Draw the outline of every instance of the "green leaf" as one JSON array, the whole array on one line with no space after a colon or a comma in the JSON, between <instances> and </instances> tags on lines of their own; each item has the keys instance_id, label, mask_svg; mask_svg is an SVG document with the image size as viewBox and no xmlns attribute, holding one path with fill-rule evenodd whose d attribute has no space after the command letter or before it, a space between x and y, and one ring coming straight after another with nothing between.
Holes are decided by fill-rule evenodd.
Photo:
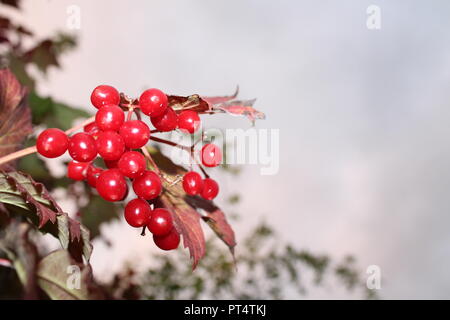
<instances>
[{"instance_id":1,"label":"green leaf","mask_svg":"<svg viewBox=\"0 0 450 320\"><path fill-rule=\"evenodd\" d=\"M53 300L79 300L100 299L102 296L100 291L93 281L91 266L85 266L74 261L68 252L64 250L59 250L49 254L39 262L37 270L37 282L41 289Z\"/></svg>"},{"instance_id":2,"label":"green leaf","mask_svg":"<svg viewBox=\"0 0 450 320\"><path fill-rule=\"evenodd\" d=\"M9 210L12 207L21 209L14 212L24 215L42 231L51 233L54 236L59 239L61 244L64 249L69 249L75 259L81 261L82 255L89 261L92 250L92 246L89 241L89 231L78 222L68 217L67 213L63 212L48 192L43 184L35 182L30 176L20 172L7 172L0 171L0 203L7 205Z\"/></svg>"},{"instance_id":3,"label":"green leaf","mask_svg":"<svg viewBox=\"0 0 450 320\"><path fill-rule=\"evenodd\" d=\"M89 113L78 108L71 107L65 104L55 101L50 97L41 97L35 92L30 92L29 104L32 111L33 123L38 124L44 124L48 127L52 127L59 128L63 130L67 130L73 126L73 121L80 118L86 118L91 117Z\"/></svg>"}]
</instances>

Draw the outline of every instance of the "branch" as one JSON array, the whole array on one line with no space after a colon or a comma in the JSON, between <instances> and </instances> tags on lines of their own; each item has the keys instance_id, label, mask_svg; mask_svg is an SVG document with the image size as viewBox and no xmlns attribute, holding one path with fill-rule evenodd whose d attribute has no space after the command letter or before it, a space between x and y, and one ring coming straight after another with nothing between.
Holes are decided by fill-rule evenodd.
<instances>
[{"instance_id":1,"label":"branch","mask_svg":"<svg viewBox=\"0 0 450 320\"><path fill-rule=\"evenodd\" d=\"M0 165L4 165L3 164L34 153L37 152L36 146L32 146L27 148L26 148L7 155L3 157L0 158ZM69 135L77 131L93 121L95 121L95 116L84 121L84 122L65 131L66 134Z\"/></svg>"}]
</instances>

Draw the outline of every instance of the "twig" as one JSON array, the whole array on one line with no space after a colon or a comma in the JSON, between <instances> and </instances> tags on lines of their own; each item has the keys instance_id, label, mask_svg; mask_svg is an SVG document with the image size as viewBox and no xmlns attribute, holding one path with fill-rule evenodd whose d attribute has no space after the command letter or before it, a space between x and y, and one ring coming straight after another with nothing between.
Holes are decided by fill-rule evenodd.
<instances>
[{"instance_id":1,"label":"twig","mask_svg":"<svg viewBox=\"0 0 450 320\"><path fill-rule=\"evenodd\" d=\"M36 146L32 146L27 148L26 148L7 155L5 156L0 158L0 165L28 155L37 152ZM80 124L69 129L64 132L68 135L69 135L78 130L91 123L95 120L95 117L91 117Z\"/></svg>"}]
</instances>

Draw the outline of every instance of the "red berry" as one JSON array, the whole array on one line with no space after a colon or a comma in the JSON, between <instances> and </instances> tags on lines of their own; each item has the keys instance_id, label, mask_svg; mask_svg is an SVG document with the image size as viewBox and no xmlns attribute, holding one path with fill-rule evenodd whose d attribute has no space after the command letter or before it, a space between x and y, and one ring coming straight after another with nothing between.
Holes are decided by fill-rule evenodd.
<instances>
[{"instance_id":1,"label":"red berry","mask_svg":"<svg viewBox=\"0 0 450 320\"><path fill-rule=\"evenodd\" d=\"M101 131L99 127L97 126L96 122L92 122L85 126L83 131L86 133L90 134L95 139L97 139L98 136Z\"/></svg>"},{"instance_id":2,"label":"red berry","mask_svg":"<svg viewBox=\"0 0 450 320\"><path fill-rule=\"evenodd\" d=\"M149 116L158 116L164 113L164 112L168 106L168 98L161 90L152 88L147 90L142 93L139 99L139 104L141 111L145 114Z\"/></svg>"},{"instance_id":3,"label":"red berry","mask_svg":"<svg viewBox=\"0 0 450 320\"><path fill-rule=\"evenodd\" d=\"M182 111L178 116L178 126L180 130L185 131L186 131L192 134L194 133L200 128L201 122L197 112L190 110L185 110L187 111Z\"/></svg>"},{"instance_id":4,"label":"red berry","mask_svg":"<svg viewBox=\"0 0 450 320\"><path fill-rule=\"evenodd\" d=\"M100 168L95 167L92 165L90 165L87 170L87 176L86 174L88 184L92 187L96 188L96 185L98 177L104 170Z\"/></svg>"},{"instance_id":5,"label":"red berry","mask_svg":"<svg viewBox=\"0 0 450 320\"><path fill-rule=\"evenodd\" d=\"M70 138L68 150L71 157L75 160L81 162L89 162L95 159L97 155L97 150L95 140L92 136L86 133L82 132L74 135Z\"/></svg>"},{"instance_id":6,"label":"red berry","mask_svg":"<svg viewBox=\"0 0 450 320\"><path fill-rule=\"evenodd\" d=\"M95 121L100 130L105 131L118 131L122 125L125 119L125 115L122 109L116 105L107 105L98 110L95 117Z\"/></svg>"},{"instance_id":7,"label":"red berry","mask_svg":"<svg viewBox=\"0 0 450 320\"><path fill-rule=\"evenodd\" d=\"M138 228L138 227L142 227L147 224L151 215L151 209L149 204L144 200L137 198L129 201L125 208L124 213L125 219L130 226Z\"/></svg>"},{"instance_id":8,"label":"red berry","mask_svg":"<svg viewBox=\"0 0 450 320\"><path fill-rule=\"evenodd\" d=\"M118 167L122 174L130 178L136 178L143 174L146 168L146 162L145 158L141 153L134 151L130 151L124 153L121 157L118 162Z\"/></svg>"},{"instance_id":9,"label":"red berry","mask_svg":"<svg viewBox=\"0 0 450 320\"><path fill-rule=\"evenodd\" d=\"M119 201L123 200L127 193L127 186L125 178L118 169L109 169L102 172L99 176L97 180L96 186L97 190L101 197L108 201Z\"/></svg>"},{"instance_id":10,"label":"red berry","mask_svg":"<svg viewBox=\"0 0 450 320\"><path fill-rule=\"evenodd\" d=\"M222 159L222 153L219 147L214 144L210 143L203 146L201 150L201 160L203 164L204 165L208 167L215 167L219 165L221 163Z\"/></svg>"},{"instance_id":11,"label":"red berry","mask_svg":"<svg viewBox=\"0 0 450 320\"><path fill-rule=\"evenodd\" d=\"M133 189L137 196L147 200L153 199L159 196L161 192L162 188L161 182L159 176L155 172L151 171L145 171L140 177L136 178L133 182Z\"/></svg>"},{"instance_id":12,"label":"red berry","mask_svg":"<svg viewBox=\"0 0 450 320\"><path fill-rule=\"evenodd\" d=\"M202 189L201 195L204 199L211 200L212 200L218 195L219 191L219 187L218 183L214 180L209 178L207 178L203 180L203 191Z\"/></svg>"},{"instance_id":13,"label":"red berry","mask_svg":"<svg viewBox=\"0 0 450 320\"><path fill-rule=\"evenodd\" d=\"M119 93L114 87L106 85L100 85L94 89L91 95L91 101L94 106L99 109L100 108L106 105L112 104L117 105L120 103L120 98Z\"/></svg>"},{"instance_id":14,"label":"red berry","mask_svg":"<svg viewBox=\"0 0 450 320\"><path fill-rule=\"evenodd\" d=\"M37 139L36 146L38 153L45 157L50 158L55 158L60 156L64 154L67 150L69 143L67 135L60 129L53 128L51 129L46 129L39 135Z\"/></svg>"},{"instance_id":15,"label":"red berry","mask_svg":"<svg viewBox=\"0 0 450 320\"><path fill-rule=\"evenodd\" d=\"M164 132L168 132L176 129L177 127L178 121L178 117L175 111L170 107L168 107L164 112L163 114L155 117L151 117L151 121L154 127L158 130Z\"/></svg>"},{"instance_id":16,"label":"red berry","mask_svg":"<svg viewBox=\"0 0 450 320\"><path fill-rule=\"evenodd\" d=\"M150 130L148 126L143 121L137 120L131 120L125 122L120 128L119 132L124 141L127 148L136 149L140 148L146 145L150 137Z\"/></svg>"},{"instance_id":17,"label":"red berry","mask_svg":"<svg viewBox=\"0 0 450 320\"><path fill-rule=\"evenodd\" d=\"M180 236L178 232L177 232L174 227L167 235L161 236L153 236L153 239L155 243L160 249L168 251L171 250L177 249L179 245L180 241Z\"/></svg>"},{"instance_id":18,"label":"red berry","mask_svg":"<svg viewBox=\"0 0 450 320\"><path fill-rule=\"evenodd\" d=\"M190 195L197 195L201 193L203 188L203 180L201 176L196 172L193 171L186 173L183 178L183 187L186 193Z\"/></svg>"},{"instance_id":19,"label":"red berry","mask_svg":"<svg viewBox=\"0 0 450 320\"><path fill-rule=\"evenodd\" d=\"M118 167L118 161L120 160L104 160L105 166L109 169L119 168Z\"/></svg>"},{"instance_id":20,"label":"red berry","mask_svg":"<svg viewBox=\"0 0 450 320\"><path fill-rule=\"evenodd\" d=\"M100 133L96 141L97 148L98 152L103 159L108 161L113 160L118 160L125 151L125 145L123 140L121 136L117 133L113 131L106 131L101 133Z\"/></svg>"},{"instance_id":21,"label":"red berry","mask_svg":"<svg viewBox=\"0 0 450 320\"><path fill-rule=\"evenodd\" d=\"M67 174L68 178L78 181L82 181L86 179L87 173L88 167L89 169L90 163L88 162L81 162L71 161L68 165L67 170Z\"/></svg>"},{"instance_id":22,"label":"red berry","mask_svg":"<svg viewBox=\"0 0 450 320\"><path fill-rule=\"evenodd\" d=\"M149 220L148 219L147 227L152 234L158 236L162 236L168 234L172 230L173 226L173 222L171 213L167 210L162 208L158 208L153 210Z\"/></svg>"}]
</instances>

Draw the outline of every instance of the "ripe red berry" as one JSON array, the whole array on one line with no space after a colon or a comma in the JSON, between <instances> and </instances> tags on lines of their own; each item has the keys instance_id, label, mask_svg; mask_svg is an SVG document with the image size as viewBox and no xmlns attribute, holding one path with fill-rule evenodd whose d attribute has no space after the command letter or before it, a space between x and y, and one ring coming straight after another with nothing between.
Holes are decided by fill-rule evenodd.
<instances>
[{"instance_id":1,"label":"ripe red berry","mask_svg":"<svg viewBox=\"0 0 450 320\"><path fill-rule=\"evenodd\" d=\"M50 158L55 158L60 156L64 154L67 150L69 143L68 137L62 130L54 128L44 130L37 138L36 146L38 153L45 157Z\"/></svg>"},{"instance_id":2,"label":"ripe red berry","mask_svg":"<svg viewBox=\"0 0 450 320\"><path fill-rule=\"evenodd\" d=\"M90 186L95 188L96 186L97 181L98 177L104 170L100 168L95 167L92 165L90 165L87 170L87 174L86 175L87 181Z\"/></svg>"},{"instance_id":3,"label":"ripe red berry","mask_svg":"<svg viewBox=\"0 0 450 320\"><path fill-rule=\"evenodd\" d=\"M142 93L139 99L139 104L141 111L145 114L149 116L158 116L164 113L164 112L168 106L168 98L161 90L152 88L147 90Z\"/></svg>"},{"instance_id":4,"label":"ripe red berry","mask_svg":"<svg viewBox=\"0 0 450 320\"><path fill-rule=\"evenodd\" d=\"M103 159L108 161L113 160L118 160L125 151L125 145L122 137L117 133L113 131L107 131L100 133L96 141L96 144L98 152Z\"/></svg>"},{"instance_id":5,"label":"ripe red berry","mask_svg":"<svg viewBox=\"0 0 450 320\"><path fill-rule=\"evenodd\" d=\"M133 182L133 189L137 196L142 198L148 200L154 199L160 195L162 189L162 185L159 176L155 172L151 171L145 171L140 177L136 178Z\"/></svg>"},{"instance_id":6,"label":"ripe red berry","mask_svg":"<svg viewBox=\"0 0 450 320\"><path fill-rule=\"evenodd\" d=\"M190 110L185 110L187 111L182 111L178 116L178 126L180 130L185 131L186 131L192 134L196 132L200 127L201 123L200 118L197 113L197 112Z\"/></svg>"},{"instance_id":7,"label":"ripe red berry","mask_svg":"<svg viewBox=\"0 0 450 320\"><path fill-rule=\"evenodd\" d=\"M183 187L186 193L190 195L197 195L201 193L203 189L203 180L201 176L196 172L192 171L186 173L183 178Z\"/></svg>"},{"instance_id":8,"label":"ripe red berry","mask_svg":"<svg viewBox=\"0 0 450 320\"><path fill-rule=\"evenodd\" d=\"M78 181L82 181L86 179L87 173L88 167L89 169L90 163L88 162L82 162L70 161L68 165L67 170L67 174L68 178Z\"/></svg>"},{"instance_id":9,"label":"ripe red berry","mask_svg":"<svg viewBox=\"0 0 450 320\"><path fill-rule=\"evenodd\" d=\"M145 158L141 153L134 151L130 151L124 153L121 157L118 162L118 167L122 174L130 178L136 178L143 174L146 168L146 162Z\"/></svg>"},{"instance_id":10,"label":"ripe red berry","mask_svg":"<svg viewBox=\"0 0 450 320\"><path fill-rule=\"evenodd\" d=\"M96 87L93 91L91 95L91 101L93 105L94 106L99 109L100 108L106 105L112 104L117 105L120 103L120 98L119 93L114 87L106 85L101 85Z\"/></svg>"},{"instance_id":11,"label":"ripe red berry","mask_svg":"<svg viewBox=\"0 0 450 320\"><path fill-rule=\"evenodd\" d=\"M202 189L201 195L204 199L211 200L212 200L218 195L219 191L219 187L218 183L214 180L209 178L207 178L203 180L203 191Z\"/></svg>"},{"instance_id":12,"label":"ripe red berry","mask_svg":"<svg viewBox=\"0 0 450 320\"><path fill-rule=\"evenodd\" d=\"M123 200L127 193L127 186L125 178L118 169L109 169L102 172L99 176L97 180L96 186L97 190L101 197L108 201L119 201Z\"/></svg>"},{"instance_id":13,"label":"ripe red berry","mask_svg":"<svg viewBox=\"0 0 450 320\"><path fill-rule=\"evenodd\" d=\"M84 126L84 132L90 134L95 139L97 139L98 136L101 131L99 127L97 125L95 121L94 122L87 124L89 125Z\"/></svg>"},{"instance_id":14,"label":"ripe red berry","mask_svg":"<svg viewBox=\"0 0 450 320\"><path fill-rule=\"evenodd\" d=\"M162 115L151 117L151 121L154 127L158 130L164 132L168 132L176 129L177 127L178 121L178 117L175 111L170 107L168 107L164 112Z\"/></svg>"},{"instance_id":15,"label":"ripe red berry","mask_svg":"<svg viewBox=\"0 0 450 320\"><path fill-rule=\"evenodd\" d=\"M105 164L106 168L111 169L118 168L118 161L120 160L103 160Z\"/></svg>"},{"instance_id":16,"label":"ripe red berry","mask_svg":"<svg viewBox=\"0 0 450 320\"><path fill-rule=\"evenodd\" d=\"M89 162L95 159L97 155L97 150L95 140L92 136L84 132L80 132L72 136L69 141L69 145L68 150L71 157L75 160L81 162Z\"/></svg>"},{"instance_id":17,"label":"ripe red berry","mask_svg":"<svg viewBox=\"0 0 450 320\"><path fill-rule=\"evenodd\" d=\"M100 130L105 131L118 131L124 122L125 118L124 112L121 108L116 105L106 105L97 111L95 118L95 122Z\"/></svg>"},{"instance_id":18,"label":"ripe red berry","mask_svg":"<svg viewBox=\"0 0 450 320\"><path fill-rule=\"evenodd\" d=\"M147 227L152 234L157 236L161 236L166 235L172 230L173 226L173 221L171 213L167 210L163 208L158 208L153 210L149 220L148 219Z\"/></svg>"},{"instance_id":19,"label":"ripe red berry","mask_svg":"<svg viewBox=\"0 0 450 320\"><path fill-rule=\"evenodd\" d=\"M142 227L147 224L151 215L151 210L150 206L146 201L139 198L137 198L127 202L129 203L125 206L124 215L125 219L130 226L138 228L138 227Z\"/></svg>"},{"instance_id":20,"label":"ripe red berry","mask_svg":"<svg viewBox=\"0 0 450 320\"><path fill-rule=\"evenodd\" d=\"M210 143L203 146L201 150L201 160L203 164L204 165L208 167L215 167L219 165L221 163L222 159L222 153L219 147L214 144Z\"/></svg>"},{"instance_id":21,"label":"ripe red berry","mask_svg":"<svg viewBox=\"0 0 450 320\"><path fill-rule=\"evenodd\" d=\"M160 249L168 251L171 250L177 249L179 245L180 241L180 236L178 232L177 232L174 227L167 235L162 236L158 236L154 235L153 239L155 243Z\"/></svg>"},{"instance_id":22,"label":"ripe red berry","mask_svg":"<svg viewBox=\"0 0 450 320\"><path fill-rule=\"evenodd\" d=\"M146 145L150 137L150 130L148 126L143 121L137 120L131 120L126 122L120 127L119 133L123 139L127 148L136 149L140 148Z\"/></svg>"}]
</instances>

